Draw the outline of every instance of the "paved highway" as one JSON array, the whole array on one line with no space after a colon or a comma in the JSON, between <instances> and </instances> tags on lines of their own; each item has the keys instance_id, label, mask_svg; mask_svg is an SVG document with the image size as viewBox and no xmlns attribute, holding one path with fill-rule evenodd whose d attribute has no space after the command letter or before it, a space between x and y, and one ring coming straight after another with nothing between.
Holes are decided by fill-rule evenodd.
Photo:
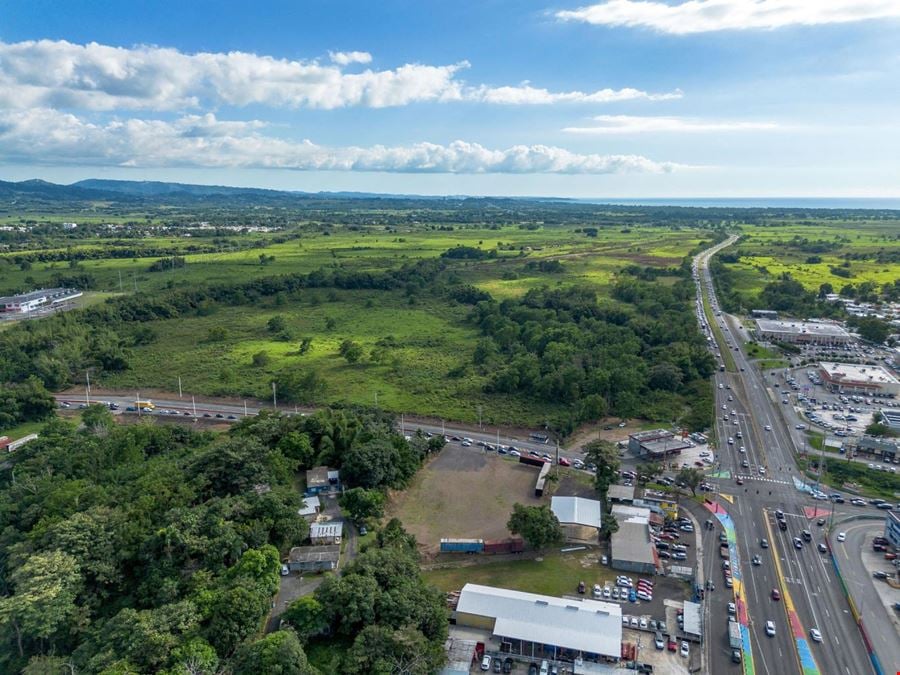
<instances>
[{"instance_id":1,"label":"paved highway","mask_svg":"<svg viewBox=\"0 0 900 675\"><path fill-rule=\"evenodd\" d=\"M273 408L216 401L198 401L194 403L187 399L150 397L142 395L140 401L152 400L155 407L155 412L142 414L157 417L169 417L210 418L218 421L236 423L245 416L252 416ZM413 419L405 419L402 430L406 434L412 434L418 429L431 434L443 434L449 437L468 438L476 443L481 441L495 445L513 446L520 451L534 451L555 456L555 445L511 435L498 428L488 428L478 430L452 423L440 424L428 423ZM126 411L127 407L135 405L136 395L104 393L90 396L89 402L113 403L119 406L118 414L139 414ZM65 401L76 407L86 402L85 395L56 394L55 398L60 402ZM296 408L278 407L279 412L286 414L310 414L313 408ZM583 459L582 453L575 451L561 451L560 455L572 459ZM161 411L174 411L169 413Z\"/></svg>"},{"instance_id":2,"label":"paved highway","mask_svg":"<svg viewBox=\"0 0 900 675\"><path fill-rule=\"evenodd\" d=\"M720 492L730 498L719 500L734 520L742 578L743 599L747 604L754 672L774 673L799 672L843 673L853 675L874 672L826 554L819 554L815 545L823 540L824 530L807 518L806 508L831 509L831 503L816 501L794 487L794 477L799 475L793 458L798 439L782 417L780 399L774 399L761 374L749 363L739 346L747 339L738 321L719 312L708 267L709 256L730 243L732 239L699 255L694 264L699 291L705 294L726 343L713 346L719 351L729 350L735 362L735 371L716 374L716 429L720 444L720 468L731 473L717 481ZM805 529L812 531L812 541L797 549L792 540ZM784 510L788 531L782 532L774 522L774 510ZM815 627L823 633L823 643L816 643L809 639L809 630ZM775 637L766 635L765 621L775 622ZM772 601L772 589L779 589L783 600ZM762 558L759 567L750 564L754 554ZM765 537L771 546L764 550L759 543Z\"/></svg>"},{"instance_id":3,"label":"paved highway","mask_svg":"<svg viewBox=\"0 0 900 675\"><path fill-rule=\"evenodd\" d=\"M864 625L885 672L894 672L900 665L900 639L897 634L900 629L900 614L891 608L894 602L900 602L900 590L890 588L884 581L873 579L872 570L892 570L890 563L883 558L883 554L874 552L871 547L873 537L884 533L884 522L882 518L845 521L838 523L830 540L845 582L850 589L857 609L862 616ZM845 541L839 542L836 537L838 531L845 532ZM868 565L864 564L864 559L868 561Z\"/></svg>"}]
</instances>

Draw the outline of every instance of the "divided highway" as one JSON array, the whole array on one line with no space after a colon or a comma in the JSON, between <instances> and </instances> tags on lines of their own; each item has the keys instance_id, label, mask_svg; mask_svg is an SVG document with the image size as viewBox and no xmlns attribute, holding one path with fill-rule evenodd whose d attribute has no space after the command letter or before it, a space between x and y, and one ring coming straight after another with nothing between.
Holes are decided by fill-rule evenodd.
<instances>
[{"instance_id":1,"label":"divided highway","mask_svg":"<svg viewBox=\"0 0 900 675\"><path fill-rule=\"evenodd\" d=\"M817 525L818 517L808 517L817 504L823 516L829 516L832 508L841 513L846 507L816 500L795 486L795 478L801 478L793 457L799 444L781 416L780 399L774 398L761 373L749 362L740 346L747 340L746 331L737 320L720 312L708 267L709 257L735 241L734 237L698 255L693 266L699 292L704 295L720 330L710 333L714 340L724 339L724 344L714 343L718 355L729 351L734 361L733 371L716 373L716 434L719 441L719 478L715 481L721 497L719 501L734 521L742 576L743 601L747 602L752 658L745 658L745 672L776 673L792 672L855 675L874 672L871 663L827 556L816 549L825 539L825 528ZM716 663L717 639L726 640L714 634L707 637L713 666L726 667L725 663ZM774 516L776 509L785 513L786 531L779 529ZM810 637L813 627L822 633L822 642L815 642ZM766 621L775 623L775 636L767 635ZM802 541L803 530L811 532L811 542ZM802 547L797 549L793 538L801 538ZM754 556L760 556L760 565L751 564ZM773 600L773 590L777 590L782 599ZM770 545L763 549L762 539Z\"/></svg>"}]
</instances>

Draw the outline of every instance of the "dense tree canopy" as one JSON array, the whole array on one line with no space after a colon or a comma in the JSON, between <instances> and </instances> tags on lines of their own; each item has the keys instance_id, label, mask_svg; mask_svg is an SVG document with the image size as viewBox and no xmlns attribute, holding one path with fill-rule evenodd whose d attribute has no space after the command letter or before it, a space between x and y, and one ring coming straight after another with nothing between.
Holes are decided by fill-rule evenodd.
<instances>
[{"instance_id":1,"label":"dense tree canopy","mask_svg":"<svg viewBox=\"0 0 900 675\"><path fill-rule=\"evenodd\" d=\"M562 542L563 534L559 521L548 505L536 506L527 506L516 503L507 525L510 532L521 535L529 545L537 549L542 549Z\"/></svg>"},{"instance_id":2,"label":"dense tree canopy","mask_svg":"<svg viewBox=\"0 0 900 675\"><path fill-rule=\"evenodd\" d=\"M216 672L225 665L239 672L310 673L296 637L270 637L255 643L278 585L281 554L307 538L308 526L297 514L301 498L293 483L296 473L323 463L343 469L350 488L345 499L356 518L379 515L385 488L404 485L434 446L418 435L409 442L393 430L393 418L381 412L356 409L327 409L306 417L267 413L244 420L225 435L193 432L179 426L158 425L151 421L127 426L109 424L102 408L88 409L83 429L57 419L47 424L40 438L17 452L0 475L0 578L5 580L0 600L0 672L16 672L49 664L47 657L61 657L84 673ZM314 597L322 606L293 613L302 641L330 630L353 637L374 621L393 635L392 657L405 662L405 645L441 644L447 626L442 597L421 582L414 542L395 522L342 575L326 583L331 593ZM435 653L426 651L426 664L437 664Z\"/></svg>"},{"instance_id":3,"label":"dense tree canopy","mask_svg":"<svg viewBox=\"0 0 900 675\"><path fill-rule=\"evenodd\" d=\"M708 424L711 403L707 396L696 399L697 383L705 383L715 366L697 331L696 321L691 313L692 285L685 279L671 286L624 277L614 286L612 294L618 304L598 303L594 291L582 288L532 289L520 300L486 301L477 304L471 316L485 334L476 347L473 360L489 377L487 391L511 394L518 393L544 401L571 403L572 414L555 422L560 431L567 432L580 422L593 419L610 412L623 417L640 416L669 421L682 416L689 426L700 428Z\"/></svg>"}]
</instances>

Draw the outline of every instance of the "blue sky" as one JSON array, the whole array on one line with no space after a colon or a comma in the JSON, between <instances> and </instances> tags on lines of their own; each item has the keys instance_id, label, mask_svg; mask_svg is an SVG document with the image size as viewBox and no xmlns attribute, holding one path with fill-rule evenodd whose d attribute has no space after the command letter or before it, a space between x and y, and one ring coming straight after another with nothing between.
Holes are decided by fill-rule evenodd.
<instances>
[{"instance_id":1,"label":"blue sky","mask_svg":"<svg viewBox=\"0 0 900 675\"><path fill-rule=\"evenodd\" d=\"M65 183L87 177L168 180L306 190L365 190L402 193L541 195L589 197L818 196L900 197L900 3L890 0L714 0L479 1L255 2L150 2L6 0L0 22L0 179L13 180L36 177Z\"/></svg>"}]
</instances>

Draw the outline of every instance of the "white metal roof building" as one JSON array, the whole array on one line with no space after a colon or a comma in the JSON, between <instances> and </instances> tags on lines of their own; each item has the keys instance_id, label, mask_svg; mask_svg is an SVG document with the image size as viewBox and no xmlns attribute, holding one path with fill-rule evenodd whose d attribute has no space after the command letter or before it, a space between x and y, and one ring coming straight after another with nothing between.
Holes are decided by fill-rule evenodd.
<instances>
[{"instance_id":1,"label":"white metal roof building","mask_svg":"<svg viewBox=\"0 0 900 675\"><path fill-rule=\"evenodd\" d=\"M303 506L298 511L298 515L305 517L315 517L319 512L321 508L321 503L319 497L316 495L303 498Z\"/></svg>"},{"instance_id":2,"label":"white metal roof building","mask_svg":"<svg viewBox=\"0 0 900 675\"><path fill-rule=\"evenodd\" d=\"M548 648L554 651L565 650L576 654L593 655L616 659L621 657L622 628L621 621L621 607L617 604L585 599L567 599L468 583L461 591L456 612L457 624L486 628L503 641L514 640L532 647L537 645L546 652Z\"/></svg>"},{"instance_id":3,"label":"white metal roof building","mask_svg":"<svg viewBox=\"0 0 900 675\"><path fill-rule=\"evenodd\" d=\"M615 569L649 575L655 574L659 566L655 548L650 539L649 527L650 509L643 507L618 504L612 506L612 513L619 525L618 530L612 534L610 542L611 557L610 564Z\"/></svg>"},{"instance_id":4,"label":"white metal roof building","mask_svg":"<svg viewBox=\"0 0 900 675\"><path fill-rule=\"evenodd\" d=\"M689 636L699 639L701 636L702 627L701 620L701 608L699 603L684 601L684 623L683 632Z\"/></svg>"},{"instance_id":5,"label":"white metal roof building","mask_svg":"<svg viewBox=\"0 0 900 675\"><path fill-rule=\"evenodd\" d=\"M341 539L343 522L339 521L333 521L322 523L314 523L310 525L310 539L314 544L319 543L339 543Z\"/></svg>"},{"instance_id":6,"label":"white metal roof building","mask_svg":"<svg viewBox=\"0 0 900 675\"><path fill-rule=\"evenodd\" d=\"M900 381L884 367L876 365L864 365L829 362L821 362L819 365L823 383L831 389L846 393L878 393L893 396L900 396Z\"/></svg>"},{"instance_id":7,"label":"white metal roof building","mask_svg":"<svg viewBox=\"0 0 900 675\"><path fill-rule=\"evenodd\" d=\"M836 324L816 321L805 321L756 319L757 335L762 339L791 343L804 343L820 345L829 345L848 344L853 340L850 334L842 327Z\"/></svg>"},{"instance_id":8,"label":"white metal roof building","mask_svg":"<svg viewBox=\"0 0 900 675\"><path fill-rule=\"evenodd\" d=\"M597 528L601 528L601 518L602 514L601 503L597 500L575 497L553 496L551 500L551 509L562 524L574 524Z\"/></svg>"},{"instance_id":9,"label":"white metal roof building","mask_svg":"<svg viewBox=\"0 0 900 675\"><path fill-rule=\"evenodd\" d=\"M894 430L900 430L900 411L885 409L881 409L880 412L886 426Z\"/></svg>"}]
</instances>

